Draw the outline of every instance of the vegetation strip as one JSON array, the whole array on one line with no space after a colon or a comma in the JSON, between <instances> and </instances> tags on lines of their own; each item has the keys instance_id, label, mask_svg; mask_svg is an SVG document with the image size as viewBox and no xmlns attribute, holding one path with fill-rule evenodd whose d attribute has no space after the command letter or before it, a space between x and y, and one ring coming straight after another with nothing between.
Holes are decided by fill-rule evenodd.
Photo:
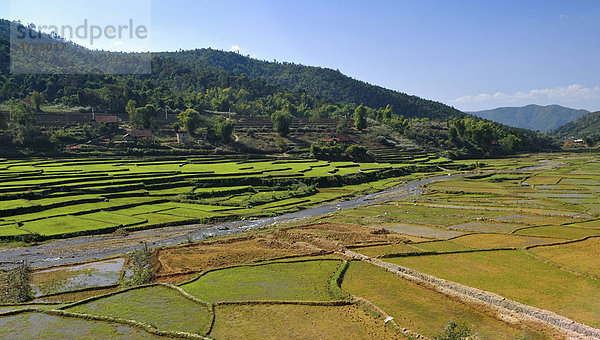
<instances>
[{"instance_id":1,"label":"vegetation strip","mask_svg":"<svg viewBox=\"0 0 600 340\"><path fill-rule=\"evenodd\" d=\"M223 305L280 305L295 305L318 306L342 306L351 305L355 303L347 299L345 300L319 301L292 300L255 300L233 301L219 301L212 304L216 306Z\"/></svg>"},{"instance_id":2,"label":"vegetation strip","mask_svg":"<svg viewBox=\"0 0 600 340\"><path fill-rule=\"evenodd\" d=\"M445 251L425 251L419 252L397 253L393 253L385 254L375 257L378 258L384 258L405 257L421 256L442 255L452 254L469 253L483 252L496 251L507 251L518 250L518 248L512 247L498 247L500 248L479 249L467 250Z\"/></svg>"}]
</instances>

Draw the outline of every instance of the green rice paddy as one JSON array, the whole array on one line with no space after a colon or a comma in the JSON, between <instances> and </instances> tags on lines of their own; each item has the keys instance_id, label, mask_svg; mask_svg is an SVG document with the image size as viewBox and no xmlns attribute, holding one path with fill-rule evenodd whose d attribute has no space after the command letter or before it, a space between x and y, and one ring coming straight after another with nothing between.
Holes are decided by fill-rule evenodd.
<instances>
[{"instance_id":1,"label":"green rice paddy","mask_svg":"<svg viewBox=\"0 0 600 340\"><path fill-rule=\"evenodd\" d=\"M125 159L104 158L8 160L0 160L0 238L11 239L31 235L39 239L69 237L94 233L108 233L118 229L142 229L195 222L279 214L365 192L381 190L402 183L401 176L410 174L409 170L400 170L406 165L370 163L332 162L312 160L297 160L279 161L267 159L248 160L213 157L146 159L137 158ZM353 176L352 184L344 186L344 177Z\"/></svg>"}]
</instances>

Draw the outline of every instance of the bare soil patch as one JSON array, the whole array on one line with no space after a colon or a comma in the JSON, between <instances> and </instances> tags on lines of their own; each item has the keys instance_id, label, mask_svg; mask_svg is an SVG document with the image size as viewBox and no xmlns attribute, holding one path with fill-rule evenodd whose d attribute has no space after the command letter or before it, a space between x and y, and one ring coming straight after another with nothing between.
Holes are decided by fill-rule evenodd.
<instances>
[{"instance_id":1,"label":"bare soil patch","mask_svg":"<svg viewBox=\"0 0 600 340\"><path fill-rule=\"evenodd\" d=\"M231 265L263 261L281 257L307 255L320 251L307 244L282 241L272 237L266 236L264 237L252 237L238 238L207 243L201 243L158 250L155 262L155 271L158 277L180 275L184 276L188 274Z\"/></svg>"},{"instance_id":2,"label":"bare soil patch","mask_svg":"<svg viewBox=\"0 0 600 340\"><path fill-rule=\"evenodd\" d=\"M360 245L364 244L385 242L402 243L410 241L406 236L390 232L387 228L367 226L345 223L317 223L275 231L273 235L280 239L289 239L295 241L304 241L322 249L334 251L346 246Z\"/></svg>"}]
</instances>

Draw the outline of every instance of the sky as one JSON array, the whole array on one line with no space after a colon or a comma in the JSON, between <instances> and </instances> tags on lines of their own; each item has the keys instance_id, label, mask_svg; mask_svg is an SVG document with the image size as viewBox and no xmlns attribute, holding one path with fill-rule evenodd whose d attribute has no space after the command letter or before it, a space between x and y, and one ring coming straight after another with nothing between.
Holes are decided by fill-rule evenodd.
<instances>
[{"instance_id":1,"label":"sky","mask_svg":"<svg viewBox=\"0 0 600 340\"><path fill-rule=\"evenodd\" d=\"M25 23L81 25L84 19L101 27L126 23L133 19L136 25L146 25L149 30L147 39L96 39L91 46L89 39L71 39L88 47L110 50L141 51L169 51L210 47L225 50L233 50L258 59L284 61L338 69L348 76L395 90L442 102L466 111L532 104L556 104L593 111L600 110L600 1L525 1L480 1L330 0L284 0L221 1L189 0L52 0L10 0L0 3L0 17L18 19Z\"/></svg>"}]
</instances>

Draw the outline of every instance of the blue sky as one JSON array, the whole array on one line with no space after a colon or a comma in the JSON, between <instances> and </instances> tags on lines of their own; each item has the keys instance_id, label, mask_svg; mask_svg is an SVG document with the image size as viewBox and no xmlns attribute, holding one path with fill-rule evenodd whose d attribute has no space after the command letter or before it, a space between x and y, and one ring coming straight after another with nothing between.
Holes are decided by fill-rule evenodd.
<instances>
[{"instance_id":1,"label":"blue sky","mask_svg":"<svg viewBox=\"0 0 600 340\"><path fill-rule=\"evenodd\" d=\"M150 39L141 43L133 41L100 41L94 48L162 51L208 47L226 50L239 49L242 54L265 60L287 61L337 69L352 77L396 90L443 102L464 110L473 110L530 104L557 104L600 111L600 1L385 1L328 1L324 0L284 1L259 0L245 1L134 0L108 1L29 0L27 8L19 4L23 0L11 0L22 21L38 23L55 22L81 23L83 18L92 18L99 22L123 21L129 16L150 23ZM5 3L0 6L1 17L10 17Z\"/></svg>"}]
</instances>

